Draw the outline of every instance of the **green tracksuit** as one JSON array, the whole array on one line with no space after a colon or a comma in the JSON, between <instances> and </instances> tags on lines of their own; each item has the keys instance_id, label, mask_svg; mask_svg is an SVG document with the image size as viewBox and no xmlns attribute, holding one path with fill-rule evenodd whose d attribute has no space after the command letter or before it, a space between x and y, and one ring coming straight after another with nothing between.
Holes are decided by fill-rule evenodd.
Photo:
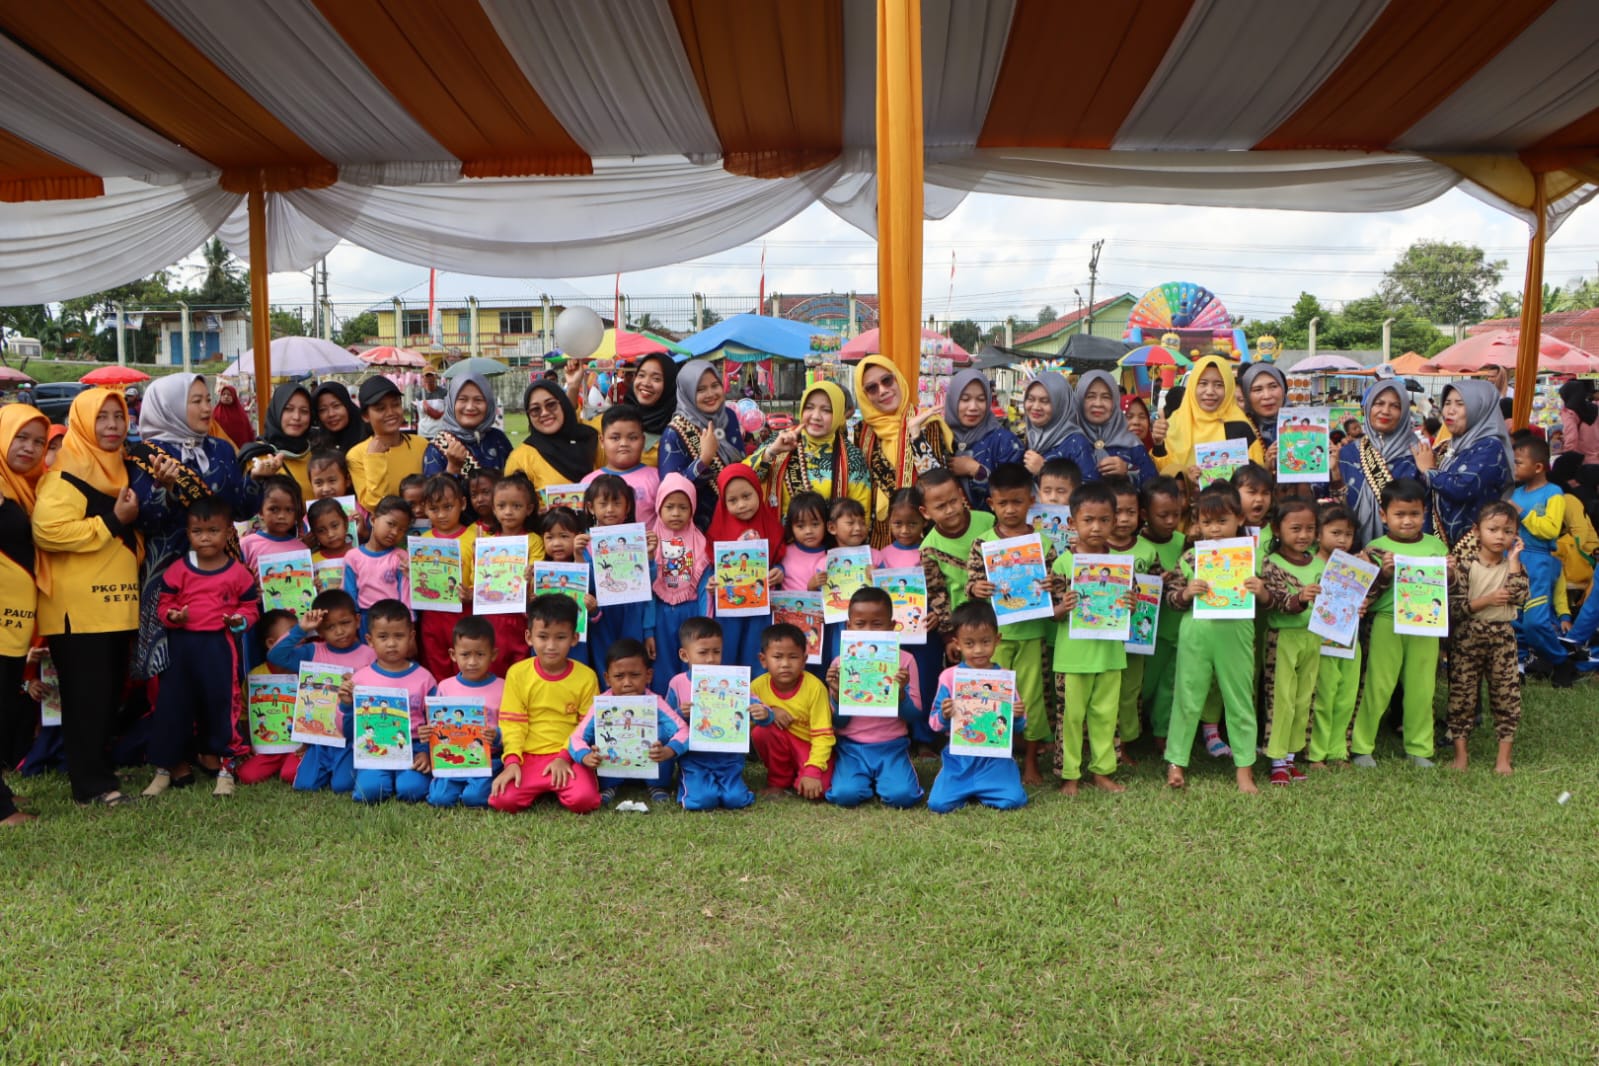
<instances>
[{"instance_id":1,"label":"green tracksuit","mask_svg":"<svg viewBox=\"0 0 1599 1066\"><path fill-rule=\"evenodd\" d=\"M1354 754L1369 755L1374 751L1378 725L1391 700L1396 684L1404 684L1402 724L1405 752L1411 756L1429 758L1434 754L1434 719L1433 708L1440 639L1433 637L1394 634L1393 616L1395 595L1392 580L1388 579L1373 605L1370 639L1365 658L1365 688L1356 713L1351 747ZM1445 544L1435 536L1424 534L1418 541L1406 543L1384 536L1369 543L1367 550L1385 554L1442 557L1448 554Z\"/></svg>"},{"instance_id":2,"label":"green tracksuit","mask_svg":"<svg viewBox=\"0 0 1599 1066\"><path fill-rule=\"evenodd\" d=\"M1058 623L1053 664L1062 700L1060 775L1065 780L1080 780L1082 739L1086 727L1090 753L1089 772L1110 776L1118 766L1114 747L1122 672L1128 663L1124 643L1112 640L1073 639L1069 634L1069 618ZM1053 573L1071 578L1073 553L1062 553L1054 562Z\"/></svg>"},{"instance_id":3,"label":"green tracksuit","mask_svg":"<svg viewBox=\"0 0 1599 1066\"><path fill-rule=\"evenodd\" d=\"M1355 711L1362 669L1362 652L1358 638L1354 646L1354 657L1350 659L1321 655L1312 713L1311 737L1306 756L1311 762L1348 759L1348 728Z\"/></svg>"},{"instance_id":4,"label":"green tracksuit","mask_svg":"<svg viewBox=\"0 0 1599 1066\"><path fill-rule=\"evenodd\" d=\"M1268 757L1276 762L1306 746L1310 710L1319 670L1321 637L1309 631L1310 611L1298 593L1306 586L1319 583L1325 562L1314 554L1307 564L1295 565L1278 552L1268 557L1263 573L1270 601L1266 624L1277 633L1275 662L1267 666L1274 671L1273 716L1266 745Z\"/></svg>"},{"instance_id":5,"label":"green tracksuit","mask_svg":"<svg viewBox=\"0 0 1599 1066\"><path fill-rule=\"evenodd\" d=\"M1220 693L1235 765L1240 768L1252 766L1256 758L1254 739L1257 731L1254 680L1255 623L1253 619L1220 620L1189 617L1182 626L1177 655L1174 698L1166 751L1168 762L1186 768L1204 706L1213 683ZM1183 586L1194 577L1192 549L1183 554L1181 569ZM1191 605L1175 603L1176 589L1168 590L1167 605L1178 610L1191 610Z\"/></svg>"},{"instance_id":6,"label":"green tracksuit","mask_svg":"<svg viewBox=\"0 0 1599 1066\"><path fill-rule=\"evenodd\" d=\"M1144 657L1141 698L1149 716L1153 733L1157 737L1167 737L1171 715L1177 646L1187 612L1166 608L1164 601L1158 622L1154 655ZM1184 534L1175 531L1167 542L1157 543L1141 535L1132 552L1144 572L1164 574L1177 570L1187 542Z\"/></svg>"}]
</instances>

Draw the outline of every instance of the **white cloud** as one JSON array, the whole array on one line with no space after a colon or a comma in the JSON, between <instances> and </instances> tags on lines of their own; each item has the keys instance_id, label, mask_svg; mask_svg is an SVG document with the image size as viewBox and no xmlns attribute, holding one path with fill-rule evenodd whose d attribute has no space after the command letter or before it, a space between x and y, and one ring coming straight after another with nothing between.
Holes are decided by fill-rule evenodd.
<instances>
[{"instance_id":1,"label":"white cloud","mask_svg":"<svg viewBox=\"0 0 1599 1066\"><path fill-rule=\"evenodd\" d=\"M1141 291L1168 280L1190 280L1212 289L1234 313L1263 318L1287 311L1301 290L1335 301L1368 295L1402 248L1423 237L1476 243L1507 264L1502 288L1520 291L1528 233L1524 223L1456 191L1435 201L1406 211L1371 215L1035 200L973 195L944 220L928 222L924 232L924 310L931 315L997 319L1012 314L1029 317L1046 302L1063 311L1075 305L1074 288L1087 298L1089 244L1105 239L1097 292ZM767 236L767 292L876 291L875 244L822 206L813 206ZM754 242L695 261L623 275L622 288L631 297L753 297L758 287L762 244ZM343 244L329 256L331 297L344 313L363 303L381 305L397 294L413 308L426 301L428 271ZM609 298L612 277L506 279L442 274L439 283L440 299L530 300L546 292L559 301L576 297ZM1545 277L1556 285L1593 273L1599 258L1599 206L1578 210L1549 244ZM272 303L286 305L309 302L309 281L305 274L274 274L270 281ZM958 256L953 304L949 300L950 250Z\"/></svg>"}]
</instances>

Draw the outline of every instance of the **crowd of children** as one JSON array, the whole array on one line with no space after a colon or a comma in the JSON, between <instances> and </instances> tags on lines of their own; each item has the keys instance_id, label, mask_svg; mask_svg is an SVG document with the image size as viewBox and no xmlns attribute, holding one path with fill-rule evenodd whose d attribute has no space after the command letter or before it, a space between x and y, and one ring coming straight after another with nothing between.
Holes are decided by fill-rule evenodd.
<instances>
[{"instance_id":1,"label":"crowd of children","mask_svg":"<svg viewBox=\"0 0 1599 1066\"><path fill-rule=\"evenodd\" d=\"M1357 518L1345 504L1314 499L1254 463L1200 489L1177 477L1085 479L1072 459L997 462L975 495L967 478L934 468L889 501L890 544L870 552L876 567L921 567L926 580L927 645L900 651L897 715L877 717L840 714L840 632L895 630L890 594L868 584L848 597L847 621L825 627L822 666L807 667L807 634L770 618L715 617L712 541L765 541L771 590L821 590L830 548L868 546L870 521L858 498L775 492L741 462L723 467L707 529L694 522L702 503L688 478L639 466L644 431L637 411L624 405L607 410L599 437L607 463L587 479L582 508L543 507L527 477L479 468L405 480L400 493L345 511L350 472L336 453L309 458L310 507L291 476L266 481L257 525L241 539L242 563L228 556L228 506L208 499L188 508L189 553L163 575L159 611L173 644L172 664L161 679L148 756L158 769L146 797L192 781L196 756L219 762L218 794L276 777L302 790L330 789L369 804L387 799L521 811L549 792L568 810L588 813L616 800L624 781L601 776L593 703L600 694L656 699L653 774L641 782L650 801L696 810L749 807L757 797L744 781L745 754L690 750L693 666L748 665L750 673L750 755L764 765L766 790L851 807L876 799L900 809L924 799L915 760L934 757L955 713L955 667L1013 671L1015 760L945 752L925 802L939 813L974 802L1005 810L1025 805L1049 758L1067 796L1084 784L1111 793L1146 728L1172 788L1184 787L1195 748L1233 764L1238 789L1256 792L1254 764L1264 754L1273 785L1292 785L1332 763L1372 767L1380 722L1397 700L1405 753L1416 766L1433 766L1435 685L1446 653L1449 690L1446 730L1455 768L1464 769L1486 677L1500 773L1510 773L1525 660L1536 655L1567 681L1585 658L1561 639L1572 626L1557 550L1569 527L1545 442L1527 435L1514 440L1516 492L1479 508L1471 534L1447 545L1433 533L1429 487L1414 477L1388 479L1376 500L1382 534L1357 544ZM241 716L243 674L293 672L308 661L350 671L339 693L347 739L354 689L369 685L407 692L414 748L409 769L356 770L356 739L288 754L254 753ZM647 526L652 598L636 604L599 606L592 585L577 598L531 589L526 613L473 616L470 567L475 536L526 537L529 562L590 563L590 529L637 521ZM1072 634L1076 554L1127 556L1135 572L1160 578L1161 605L1150 654L1129 654L1123 643ZM1045 541L1049 616L1000 624L984 545L1033 534L1036 505L1071 508L1066 546ZM430 696L482 698L493 743L493 776L466 780L431 775ZM1377 567L1352 655L1331 656L1308 624L1332 553L1349 552ZM1447 557L1449 638L1395 632L1395 558ZM1195 563L1197 543L1253 537L1256 567L1242 584L1258 603L1253 617L1195 616L1194 605L1212 592ZM463 567L461 612L409 608L406 534L459 542ZM254 572L261 558L300 546L313 549L319 590L308 609L263 611Z\"/></svg>"}]
</instances>

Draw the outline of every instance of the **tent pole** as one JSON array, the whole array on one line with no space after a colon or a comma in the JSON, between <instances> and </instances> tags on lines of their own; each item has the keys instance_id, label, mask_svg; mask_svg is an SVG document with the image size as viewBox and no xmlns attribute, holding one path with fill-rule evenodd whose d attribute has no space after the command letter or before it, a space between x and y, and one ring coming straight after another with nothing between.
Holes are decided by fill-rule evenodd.
<instances>
[{"instance_id":1,"label":"tent pole","mask_svg":"<svg viewBox=\"0 0 1599 1066\"><path fill-rule=\"evenodd\" d=\"M1534 194L1532 207L1537 218L1529 245L1521 311L1512 424L1514 429L1525 428L1529 422L1536 388L1541 330L1541 310L1547 213L1545 173L1533 172Z\"/></svg>"},{"instance_id":2,"label":"tent pole","mask_svg":"<svg viewBox=\"0 0 1599 1066\"><path fill-rule=\"evenodd\" d=\"M924 181L920 0L877 0L876 100L878 261L881 351L899 368L909 383L920 380L920 330L922 274Z\"/></svg>"},{"instance_id":3,"label":"tent pole","mask_svg":"<svg viewBox=\"0 0 1599 1066\"><path fill-rule=\"evenodd\" d=\"M251 321L258 431L264 434L271 390L270 349L271 337L268 302L268 265L266 220L263 188L257 185L248 191L248 229L250 273Z\"/></svg>"}]
</instances>

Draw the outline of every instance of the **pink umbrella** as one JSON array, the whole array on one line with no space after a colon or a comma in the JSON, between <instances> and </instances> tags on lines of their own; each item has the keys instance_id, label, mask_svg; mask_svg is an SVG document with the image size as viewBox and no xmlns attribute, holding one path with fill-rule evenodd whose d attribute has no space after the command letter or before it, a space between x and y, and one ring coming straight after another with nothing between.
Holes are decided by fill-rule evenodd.
<instances>
[{"instance_id":1,"label":"pink umbrella","mask_svg":"<svg viewBox=\"0 0 1599 1066\"><path fill-rule=\"evenodd\" d=\"M951 339L934 331L923 328L920 333L923 349L933 354L951 358L957 365L964 365L970 362L969 353ZM880 330L875 328L863 332L843 346L840 351L841 360L849 362L857 361L867 354L881 354Z\"/></svg>"},{"instance_id":2,"label":"pink umbrella","mask_svg":"<svg viewBox=\"0 0 1599 1066\"><path fill-rule=\"evenodd\" d=\"M1514 371L1518 354L1519 330L1504 329L1475 335L1447 348L1432 359L1427 368L1439 372L1472 373L1496 366ZM1581 373L1599 371L1599 359L1583 350L1547 334L1540 334L1538 370L1544 373Z\"/></svg>"},{"instance_id":3,"label":"pink umbrella","mask_svg":"<svg viewBox=\"0 0 1599 1066\"><path fill-rule=\"evenodd\" d=\"M381 346L372 348L359 354L360 359L370 365L377 366L423 368L428 365L426 358L417 352L392 346Z\"/></svg>"}]
</instances>

